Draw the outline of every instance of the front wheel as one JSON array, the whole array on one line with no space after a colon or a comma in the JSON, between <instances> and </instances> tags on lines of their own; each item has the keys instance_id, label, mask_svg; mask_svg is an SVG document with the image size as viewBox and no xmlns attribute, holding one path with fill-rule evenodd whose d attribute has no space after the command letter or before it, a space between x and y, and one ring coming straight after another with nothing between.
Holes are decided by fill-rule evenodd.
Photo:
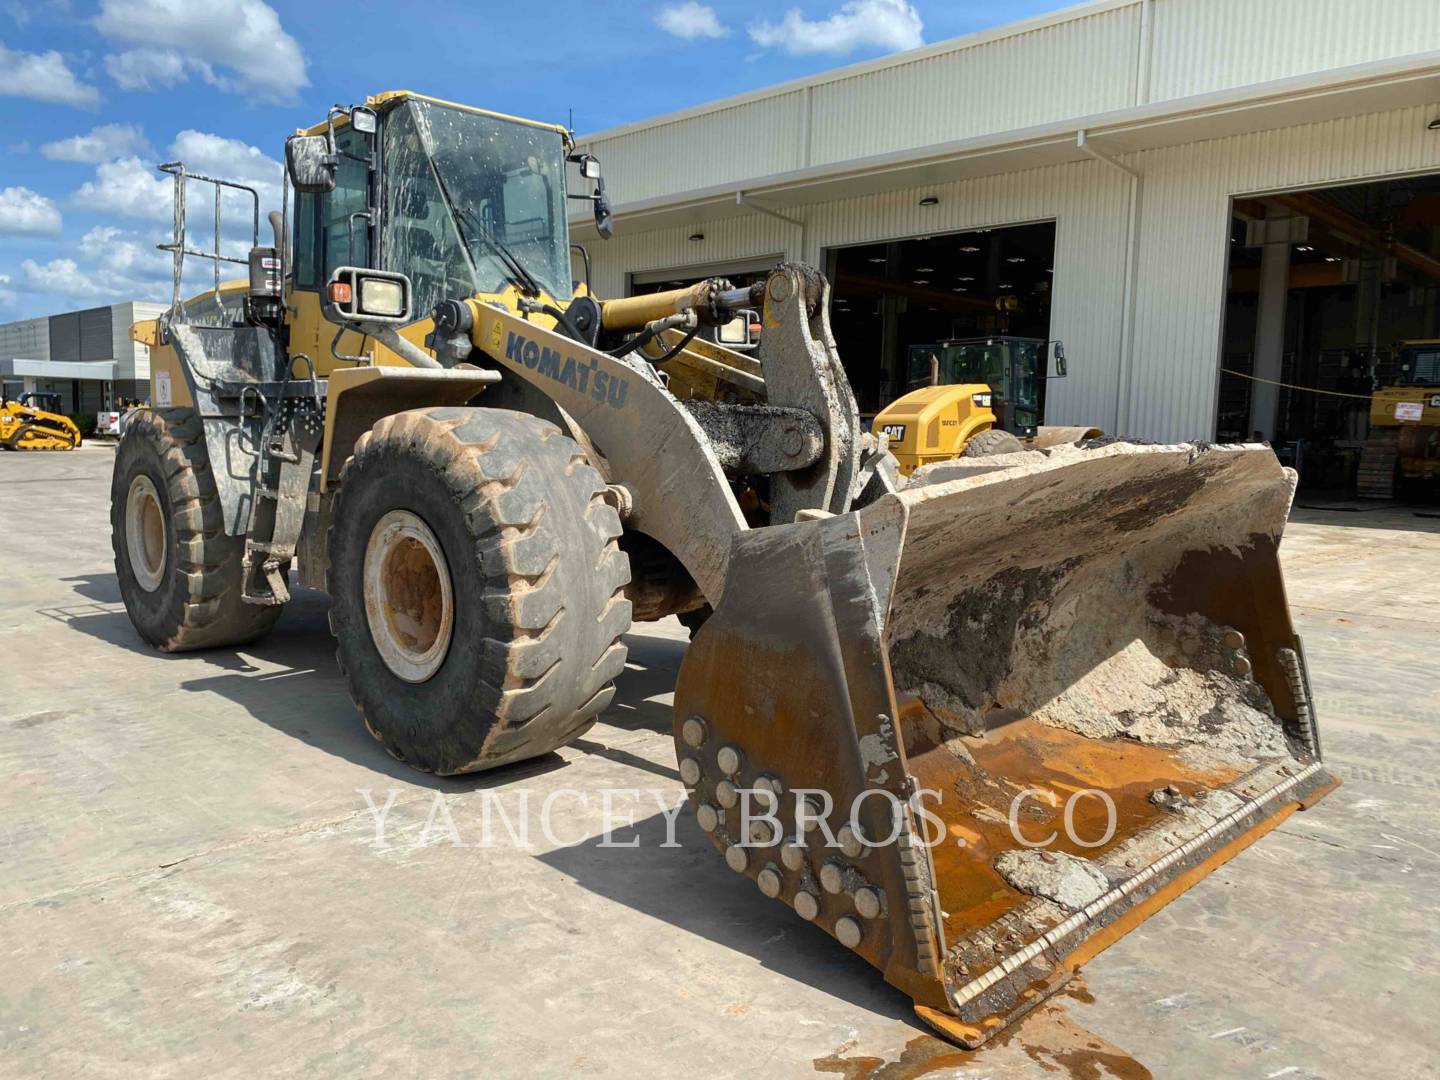
<instances>
[{"instance_id":1,"label":"front wheel","mask_svg":"<svg viewBox=\"0 0 1440 1080\"><path fill-rule=\"evenodd\" d=\"M384 418L360 439L341 476L330 537L331 626L349 690L370 731L393 756L425 771L446 775L476 771L543 754L569 742L590 727L613 696L612 680L623 670L631 608L623 593L630 567L617 542L621 530L617 512L603 500L604 484L578 445L545 420L510 410L449 407L409 411Z\"/></svg>"}]
</instances>

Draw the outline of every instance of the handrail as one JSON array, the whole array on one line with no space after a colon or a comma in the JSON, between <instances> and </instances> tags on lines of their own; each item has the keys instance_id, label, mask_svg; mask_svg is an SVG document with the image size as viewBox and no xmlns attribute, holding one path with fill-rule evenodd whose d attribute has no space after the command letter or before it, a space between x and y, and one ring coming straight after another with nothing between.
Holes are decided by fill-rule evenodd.
<instances>
[{"instance_id":1,"label":"handrail","mask_svg":"<svg viewBox=\"0 0 1440 1080\"><path fill-rule=\"evenodd\" d=\"M159 164L158 169L174 176L173 218L174 222L174 238L172 242L157 245L157 249L171 253L173 262L172 306L167 316L169 320L185 321L181 298L184 258L189 255L210 260L214 268L214 292L217 308L221 306L220 285L220 264L224 262L248 266L248 258L227 257L221 253L222 189L229 188L249 193L253 202L251 248L259 246L260 199L257 189L248 185L187 171L182 161ZM215 192L214 209L214 248L208 251L186 247L187 213L186 190L188 180L212 184Z\"/></svg>"}]
</instances>

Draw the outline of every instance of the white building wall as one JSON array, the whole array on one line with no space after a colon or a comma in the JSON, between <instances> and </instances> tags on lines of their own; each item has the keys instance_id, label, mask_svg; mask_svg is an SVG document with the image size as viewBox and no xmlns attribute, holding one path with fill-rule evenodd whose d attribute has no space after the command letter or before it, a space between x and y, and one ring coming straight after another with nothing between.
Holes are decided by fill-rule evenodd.
<instances>
[{"instance_id":1,"label":"white building wall","mask_svg":"<svg viewBox=\"0 0 1440 1080\"><path fill-rule=\"evenodd\" d=\"M1440 46L1440 4L1432 0L1154 0L1150 101L1162 101L1432 50Z\"/></svg>"},{"instance_id":2,"label":"white building wall","mask_svg":"<svg viewBox=\"0 0 1440 1080\"><path fill-rule=\"evenodd\" d=\"M1440 138L1425 127L1435 110L1418 107L1152 151L1126 160L1144 175L1132 378L1129 410L1121 414L1119 430L1165 440L1213 435L1228 250L1229 200L1234 196L1340 184L1398 174L1440 171Z\"/></svg>"},{"instance_id":3,"label":"white building wall","mask_svg":"<svg viewBox=\"0 0 1440 1080\"><path fill-rule=\"evenodd\" d=\"M1057 225L1050 335L1066 341L1070 377L1051 385L1048 418L1053 423L1093 423L1113 432L1165 440L1209 438L1213 433L1232 196L1356 181L1403 173L1440 171L1440 137L1425 128L1432 110L1408 109L1145 152L1120 159L1143 175L1130 370L1124 374L1123 291L1130 181L1101 162L1086 162L785 209L805 225L800 229L758 214L646 232L619 231L614 240L590 245L599 295L624 295L627 272L683 267L781 252L819 264L826 247L1054 219ZM940 197L936 207L919 207L921 194ZM696 243L687 238L702 229L706 240Z\"/></svg>"},{"instance_id":4,"label":"white building wall","mask_svg":"<svg viewBox=\"0 0 1440 1080\"><path fill-rule=\"evenodd\" d=\"M130 339L131 326L136 322L156 318L166 310L168 305L143 302L131 302L112 306L113 356L116 362L116 380L134 380L149 381L149 348Z\"/></svg>"},{"instance_id":5,"label":"white building wall","mask_svg":"<svg viewBox=\"0 0 1440 1080\"><path fill-rule=\"evenodd\" d=\"M621 204L764 177L789 170L1076 119L1115 110L1440 49L1440 0L1101 0L1084 6L583 137L580 145L602 157L611 194Z\"/></svg>"}]
</instances>

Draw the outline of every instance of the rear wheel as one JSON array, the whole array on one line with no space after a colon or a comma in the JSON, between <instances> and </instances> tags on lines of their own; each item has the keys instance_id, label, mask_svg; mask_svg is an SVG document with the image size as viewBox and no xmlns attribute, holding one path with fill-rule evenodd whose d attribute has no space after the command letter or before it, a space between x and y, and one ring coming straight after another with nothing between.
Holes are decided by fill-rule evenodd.
<instances>
[{"instance_id":1,"label":"rear wheel","mask_svg":"<svg viewBox=\"0 0 1440 1080\"><path fill-rule=\"evenodd\" d=\"M1001 429L991 428L973 435L967 442L962 456L971 458L1023 452L1026 448L1022 442L1014 435Z\"/></svg>"},{"instance_id":2,"label":"rear wheel","mask_svg":"<svg viewBox=\"0 0 1440 1080\"><path fill-rule=\"evenodd\" d=\"M141 410L130 420L117 448L111 495L112 544L120 593L133 625L146 641L168 652L246 643L266 633L279 617L282 606L254 606L242 602L240 591L244 537L227 536L199 418L189 409Z\"/></svg>"},{"instance_id":3,"label":"rear wheel","mask_svg":"<svg viewBox=\"0 0 1440 1080\"><path fill-rule=\"evenodd\" d=\"M617 512L603 500L605 485L579 447L551 424L523 412L469 408L433 408L387 416L360 439L343 472L330 537L331 626L352 698L373 735L396 757L420 769L447 775L475 771L542 754L567 743L589 728L614 695L612 680L623 670L631 604L623 596L630 565L617 543L621 530Z\"/></svg>"}]
</instances>

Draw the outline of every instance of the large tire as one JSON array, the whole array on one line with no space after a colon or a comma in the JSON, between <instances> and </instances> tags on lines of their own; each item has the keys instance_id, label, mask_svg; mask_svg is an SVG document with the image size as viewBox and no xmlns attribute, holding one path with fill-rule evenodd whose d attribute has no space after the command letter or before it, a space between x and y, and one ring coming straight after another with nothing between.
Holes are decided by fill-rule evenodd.
<instances>
[{"instance_id":1,"label":"large tire","mask_svg":"<svg viewBox=\"0 0 1440 1080\"><path fill-rule=\"evenodd\" d=\"M978 433L968 440L962 455L968 458L987 457L1005 454L1024 452L1027 447L1014 435L1001 429L991 428Z\"/></svg>"},{"instance_id":2,"label":"large tire","mask_svg":"<svg viewBox=\"0 0 1440 1080\"><path fill-rule=\"evenodd\" d=\"M190 408L136 411L118 444L112 482L111 505L112 545L121 596L133 625L146 641L168 653L251 642L269 631L281 614L281 606L255 606L241 600L243 537L227 536L200 420Z\"/></svg>"},{"instance_id":3,"label":"large tire","mask_svg":"<svg viewBox=\"0 0 1440 1080\"><path fill-rule=\"evenodd\" d=\"M369 730L393 756L419 769L445 775L477 771L549 752L581 735L609 703L627 652L621 638L630 626L630 602L623 597L630 564L616 542L622 530L616 511L603 500L605 485L578 445L549 423L526 413L467 407L441 407L400 413L382 419L359 440L341 475L329 539L331 624L349 691ZM394 540L397 521L413 538Z\"/></svg>"}]
</instances>

